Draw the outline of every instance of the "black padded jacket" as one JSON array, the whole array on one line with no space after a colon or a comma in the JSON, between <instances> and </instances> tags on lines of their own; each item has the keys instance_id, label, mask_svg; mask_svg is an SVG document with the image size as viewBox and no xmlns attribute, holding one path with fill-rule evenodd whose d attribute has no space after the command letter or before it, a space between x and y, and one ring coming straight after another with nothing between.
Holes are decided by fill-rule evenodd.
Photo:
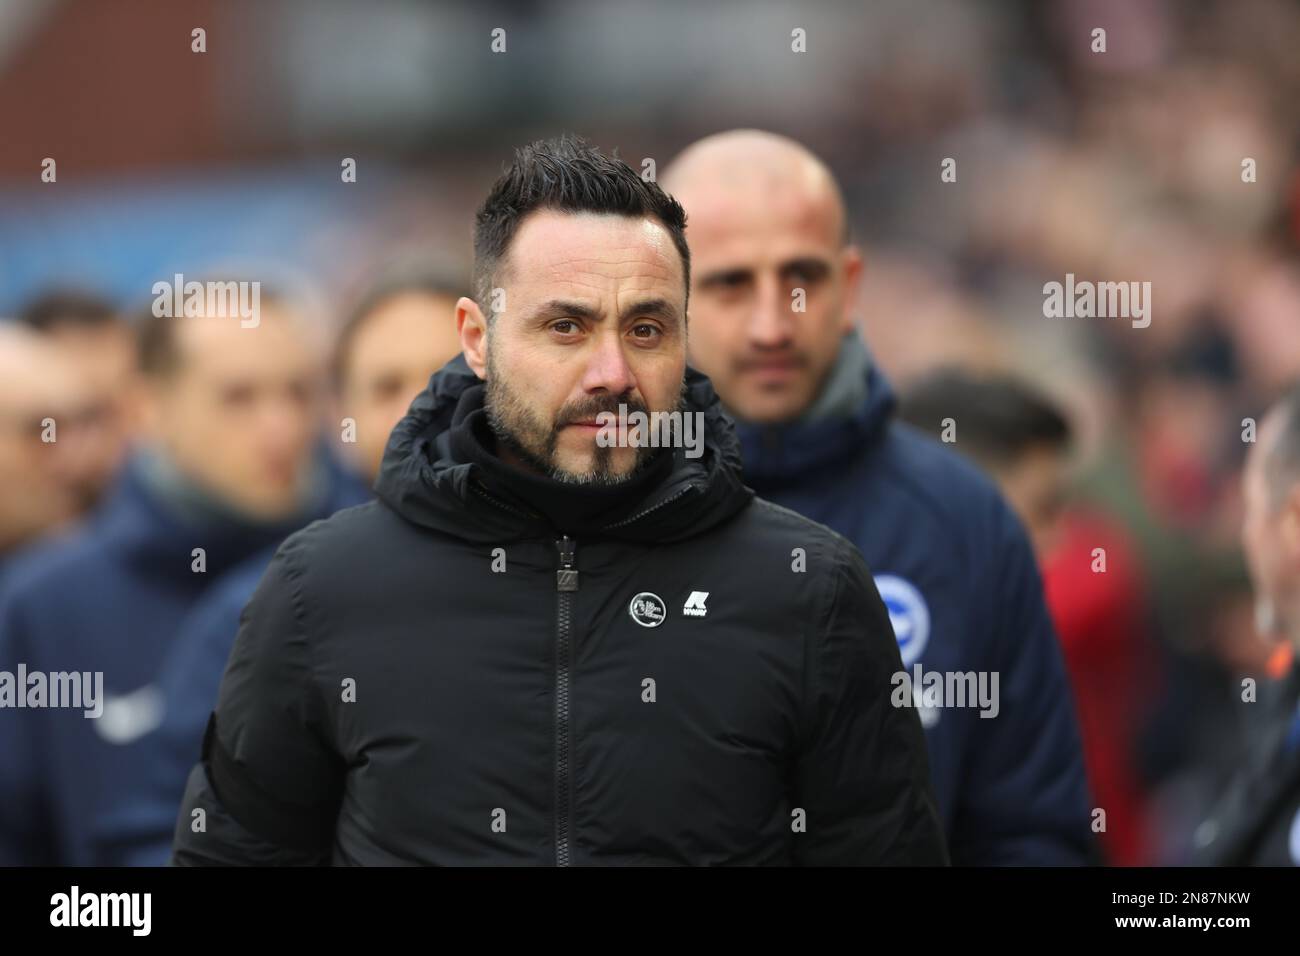
<instances>
[{"instance_id":1,"label":"black padded jacket","mask_svg":"<svg viewBox=\"0 0 1300 956\"><path fill-rule=\"evenodd\" d=\"M376 488L378 500L315 523L284 542L248 604L177 822L173 864L364 865L945 864L947 857L916 711L891 705L892 677L902 665L887 613L857 548L827 528L754 497L741 481L738 443L706 377L688 372L688 411L703 413L705 453L693 458L676 448L660 477L606 514L562 528L457 450L484 425L483 385L459 358L437 373L392 434Z\"/></svg>"}]
</instances>

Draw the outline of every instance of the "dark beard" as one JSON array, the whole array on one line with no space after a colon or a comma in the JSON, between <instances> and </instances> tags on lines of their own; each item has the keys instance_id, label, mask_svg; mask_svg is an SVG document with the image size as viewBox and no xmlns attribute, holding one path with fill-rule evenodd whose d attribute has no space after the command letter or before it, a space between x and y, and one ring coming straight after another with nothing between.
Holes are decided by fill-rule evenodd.
<instances>
[{"instance_id":1,"label":"dark beard","mask_svg":"<svg viewBox=\"0 0 1300 956\"><path fill-rule=\"evenodd\" d=\"M626 406L628 416L637 411L648 414L645 404L625 393L619 396L594 396L589 400L564 406L549 428L537 420L531 408L504 384L503 377L493 373L492 351L489 347L485 402L487 421L496 440L532 470L560 482L579 485L618 486L638 478L661 449L644 446L635 449L636 457L633 467L625 474L615 474L612 470L614 448L596 445L593 450L592 466L590 472L578 474L564 470L556 464L555 455L562 428L573 422L595 417L604 411L617 415L620 404ZM686 387L684 377L676 409L684 412L686 405Z\"/></svg>"}]
</instances>

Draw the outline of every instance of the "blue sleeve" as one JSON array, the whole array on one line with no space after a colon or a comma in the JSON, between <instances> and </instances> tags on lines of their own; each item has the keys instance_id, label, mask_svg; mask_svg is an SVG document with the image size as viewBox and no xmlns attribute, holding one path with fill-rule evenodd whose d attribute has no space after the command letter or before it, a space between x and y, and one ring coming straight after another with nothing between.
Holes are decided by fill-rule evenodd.
<instances>
[{"instance_id":1,"label":"blue sleeve","mask_svg":"<svg viewBox=\"0 0 1300 956\"><path fill-rule=\"evenodd\" d=\"M164 700L164 718L158 729L138 742L131 759L138 760L139 795L113 813L115 818L103 822L104 859L114 866L164 866L168 862L179 809L189 773L199 758L206 724L216 702L222 676L240 624L241 613L256 584L258 577L237 573L190 613L160 671L159 684Z\"/></svg>"},{"instance_id":2,"label":"blue sleeve","mask_svg":"<svg viewBox=\"0 0 1300 956\"><path fill-rule=\"evenodd\" d=\"M988 650L979 665L999 675L999 706L996 716L975 718L963 780L962 799L953 822L951 852L954 864L1003 865L1083 865L1096 860L1080 734L1061 650L1048 613L1038 568L1026 534L1009 508L999 500L995 526L997 560L987 563L983 580L988 602Z\"/></svg>"},{"instance_id":3,"label":"blue sleeve","mask_svg":"<svg viewBox=\"0 0 1300 956\"><path fill-rule=\"evenodd\" d=\"M0 678L0 692L4 697L0 710L0 866L51 865L57 863L52 824L48 814L47 777L44 760L46 749L41 743L42 723L38 718L41 711L16 707L17 695L26 694L26 688L18 685L18 664L23 663L33 670L40 665L30 657L30 623L13 588L6 588L0 595Z\"/></svg>"}]
</instances>

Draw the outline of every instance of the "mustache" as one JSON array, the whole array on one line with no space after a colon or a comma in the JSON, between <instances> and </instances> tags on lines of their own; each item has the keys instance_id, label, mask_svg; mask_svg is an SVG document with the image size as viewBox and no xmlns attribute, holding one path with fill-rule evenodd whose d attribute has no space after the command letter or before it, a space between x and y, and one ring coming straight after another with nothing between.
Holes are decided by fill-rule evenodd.
<instances>
[{"instance_id":1,"label":"mustache","mask_svg":"<svg viewBox=\"0 0 1300 956\"><path fill-rule=\"evenodd\" d=\"M595 396L588 400L572 403L562 408L556 419L555 429L559 429L574 423L586 421L596 421L598 416L603 413L617 414L620 406L625 406L629 413L636 411L648 414L649 410L643 401L627 394L619 396Z\"/></svg>"},{"instance_id":2,"label":"mustache","mask_svg":"<svg viewBox=\"0 0 1300 956\"><path fill-rule=\"evenodd\" d=\"M748 353L734 360L733 366L738 371L746 371L776 363L787 363L800 368L805 368L810 364L808 357L803 351L786 350L781 352L761 353Z\"/></svg>"}]
</instances>

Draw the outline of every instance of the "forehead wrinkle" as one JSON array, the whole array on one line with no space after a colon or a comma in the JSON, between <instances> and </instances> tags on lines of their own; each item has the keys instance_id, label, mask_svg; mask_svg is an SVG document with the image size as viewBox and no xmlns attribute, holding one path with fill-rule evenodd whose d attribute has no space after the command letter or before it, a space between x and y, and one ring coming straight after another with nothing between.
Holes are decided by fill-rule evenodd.
<instances>
[{"instance_id":1,"label":"forehead wrinkle","mask_svg":"<svg viewBox=\"0 0 1300 956\"><path fill-rule=\"evenodd\" d=\"M569 256L542 262L546 267L555 270L566 266L581 271L596 271L600 267L618 267L630 265L667 271L667 257L657 248L653 255L632 255L625 258L609 258L590 256Z\"/></svg>"},{"instance_id":2,"label":"forehead wrinkle","mask_svg":"<svg viewBox=\"0 0 1300 956\"><path fill-rule=\"evenodd\" d=\"M670 262L676 255L676 248L667 229L662 223L649 219L612 222L600 214L589 231L577 233L560 228L569 215L552 211L525 222L508 256L515 265L528 271L549 272L556 278L567 278L556 273L577 271L603 273L611 269L625 272L630 267L644 272L660 274L671 281L674 270ZM601 274L601 281L610 278Z\"/></svg>"},{"instance_id":3,"label":"forehead wrinkle","mask_svg":"<svg viewBox=\"0 0 1300 956\"><path fill-rule=\"evenodd\" d=\"M566 267L565 262L592 261L588 260L567 260L548 267L548 277L534 280L527 285L537 286L543 284L559 283L568 288L581 289L598 298L608 292L612 283L618 286L614 294L621 296L630 292L652 288L660 283L671 284L674 278L671 271L662 265L617 275L606 274L604 270ZM618 264L644 266L642 260L620 260Z\"/></svg>"}]
</instances>

